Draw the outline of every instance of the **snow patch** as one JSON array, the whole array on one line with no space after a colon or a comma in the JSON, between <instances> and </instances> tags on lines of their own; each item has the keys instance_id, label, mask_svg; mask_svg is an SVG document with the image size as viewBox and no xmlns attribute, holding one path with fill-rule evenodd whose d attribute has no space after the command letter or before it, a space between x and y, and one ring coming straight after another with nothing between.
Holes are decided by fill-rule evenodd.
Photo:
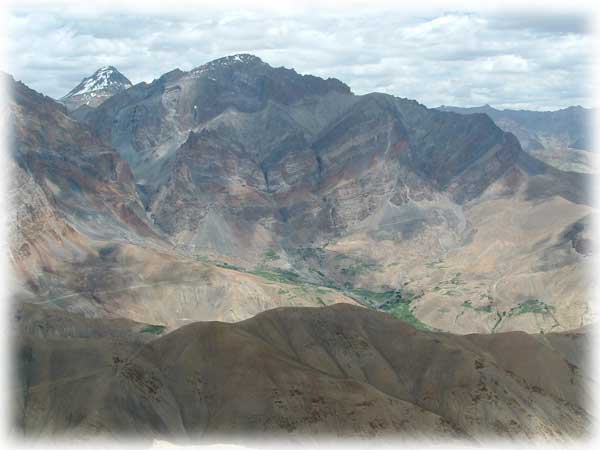
<instances>
[{"instance_id":1,"label":"snow patch","mask_svg":"<svg viewBox=\"0 0 600 450\"><path fill-rule=\"evenodd\" d=\"M257 62L263 62L258 57L248 54L235 54L237 55L228 56L211 61L201 66L194 69L190 72L190 78L196 78L203 73L219 68L226 68L231 66L235 64L244 63L242 64Z\"/></svg>"}]
</instances>

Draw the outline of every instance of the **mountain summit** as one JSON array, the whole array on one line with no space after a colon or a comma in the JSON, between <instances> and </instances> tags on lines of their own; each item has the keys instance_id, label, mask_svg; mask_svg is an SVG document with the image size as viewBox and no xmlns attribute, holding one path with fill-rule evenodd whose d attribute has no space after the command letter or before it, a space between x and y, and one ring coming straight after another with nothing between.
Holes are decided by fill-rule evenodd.
<instances>
[{"instance_id":1,"label":"mountain summit","mask_svg":"<svg viewBox=\"0 0 600 450\"><path fill-rule=\"evenodd\" d=\"M84 78L79 84L63 97L59 100L71 111L76 109L83 105L94 107L98 106L107 99L115 94L125 90L132 86L131 82L113 66L106 66L98 69L90 76Z\"/></svg>"},{"instance_id":2,"label":"mountain summit","mask_svg":"<svg viewBox=\"0 0 600 450\"><path fill-rule=\"evenodd\" d=\"M249 65L258 65L269 66L258 57L254 55L250 54L236 54L234 55L230 55L213 60L198 67L193 70L193 72L213 69L221 67Z\"/></svg>"}]
</instances>

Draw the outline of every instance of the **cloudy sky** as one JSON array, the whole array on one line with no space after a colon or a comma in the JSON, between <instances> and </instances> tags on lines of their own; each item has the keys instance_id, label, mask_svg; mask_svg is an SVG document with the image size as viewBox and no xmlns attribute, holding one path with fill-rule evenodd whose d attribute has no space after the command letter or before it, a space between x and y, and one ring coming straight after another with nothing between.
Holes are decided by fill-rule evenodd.
<instances>
[{"instance_id":1,"label":"cloudy sky","mask_svg":"<svg viewBox=\"0 0 600 450\"><path fill-rule=\"evenodd\" d=\"M556 109L572 105L591 106L592 37L585 16L518 13L451 11L405 12L392 9L330 11L317 14L309 10L295 11L267 10L214 10L193 8L175 13L104 9L100 14L41 6L30 7L26 5L10 10L1 33L5 51L2 68L38 91L56 98L63 95L100 66L113 64L134 83L152 80L177 67L186 71L218 57L242 52L255 54L271 65L295 68L298 72L337 78L345 82L358 94L377 91L415 99L428 106L450 105L473 106L488 103L498 108Z\"/></svg>"}]
</instances>

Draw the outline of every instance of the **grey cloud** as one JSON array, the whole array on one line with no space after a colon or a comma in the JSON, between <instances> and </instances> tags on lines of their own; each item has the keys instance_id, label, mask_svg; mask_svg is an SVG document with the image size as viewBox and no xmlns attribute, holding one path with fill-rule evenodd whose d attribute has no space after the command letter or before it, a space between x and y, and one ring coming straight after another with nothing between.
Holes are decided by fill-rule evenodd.
<instances>
[{"instance_id":1,"label":"grey cloud","mask_svg":"<svg viewBox=\"0 0 600 450\"><path fill-rule=\"evenodd\" d=\"M591 37L585 33L582 18L546 16L483 16L474 14L452 13L428 17L403 16L396 13L334 16L286 16L233 13L199 12L190 15L150 16L125 14L99 17L85 16L78 17L39 10L33 13L22 12L11 17L4 38L8 40L8 65L2 68L44 94L60 97L101 65L113 64L134 82L150 81L175 68L189 70L214 58L241 52L253 53L272 65L295 68L298 72L338 78L347 83L357 94L378 91L415 99L429 106L444 104L471 106L486 103L499 107L518 105L532 109L554 109L578 103L590 106L586 95L589 90L591 62Z\"/></svg>"},{"instance_id":2,"label":"grey cloud","mask_svg":"<svg viewBox=\"0 0 600 450\"><path fill-rule=\"evenodd\" d=\"M555 34L553 33L568 33L583 34L589 31L590 19L584 15L566 14L548 14L542 13L534 14L514 13L512 14L506 14L490 17L490 24L492 28L500 30L530 30L534 32Z\"/></svg>"}]
</instances>

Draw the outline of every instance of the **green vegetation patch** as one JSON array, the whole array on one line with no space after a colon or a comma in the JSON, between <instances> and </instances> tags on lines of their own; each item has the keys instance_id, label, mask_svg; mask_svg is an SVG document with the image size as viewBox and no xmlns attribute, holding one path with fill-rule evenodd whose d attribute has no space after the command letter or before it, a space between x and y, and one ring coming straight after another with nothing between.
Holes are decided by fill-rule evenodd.
<instances>
[{"instance_id":1,"label":"green vegetation patch","mask_svg":"<svg viewBox=\"0 0 600 450\"><path fill-rule=\"evenodd\" d=\"M361 303L366 305L375 309L380 309L382 306L390 301L394 300L397 294L397 291L392 290L381 292L377 292L361 288L350 288L349 291L351 295Z\"/></svg>"},{"instance_id":2,"label":"green vegetation patch","mask_svg":"<svg viewBox=\"0 0 600 450\"><path fill-rule=\"evenodd\" d=\"M241 272L248 272L244 268L222 261L211 259L206 256L202 255L196 255L195 258L197 261L211 264L217 267L234 270Z\"/></svg>"},{"instance_id":3,"label":"green vegetation patch","mask_svg":"<svg viewBox=\"0 0 600 450\"><path fill-rule=\"evenodd\" d=\"M320 262L324 259L325 255L324 249L319 247L303 247L295 249L295 253L303 260L316 259Z\"/></svg>"},{"instance_id":4,"label":"green vegetation patch","mask_svg":"<svg viewBox=\"0 0 600 450\"><path fill-rule=\"evenodd\" d=\"M325 305L322 295L330 293L324 287L336 290L350 296L365 306L375 310L386 312L399 319L409 323L419 329L430 330L427 326L415 317L411 308L411 303L424 294L417 295L399 289L377 292L362 288L356 288L350 283L346 282L343 287L328 279L321 272L314 270L313 272L323 276L322 285L303 280L301 275L293 271L280 269L268 269L261 267L254 270L248 270L224 263L218 263L212 262L216 265L252 274L274 282L295 285L302 291L293 293L299 295L307 295L309 287L316 295L316 301L320 304ZM378 264L360 262L347 267L345 275L355 275L365 270L377 268ZM304 257L320 256L325 252L321 249L301 249ZM164 328L160 326L148 326L142 331L160 334ZM344 255L338 255L334 259L350 259ZM289 292L279 288L280 295ZM267 251L266 257L272 255Z\"/></svg>"},{"instance_id":5,"label":"green vegetation patch","mask_svg":"<svg viewBox=\"0 0 600 450\"><path fill-rule=\"evenodd\" d=\"M509 312L509 316L512 316L530 313L539 314L549 314L553 312L555 308L539 299L534 298L530 298L515 307L511 308Z\"/></svg>"},{"instance_id":6,"label":"green vegetation patch","mask_svg":"<svg viewBox=\"0 0 600 450\"><path fill-rule=\"evenodd\" d=\"M273 249L269 250L264 254L264 259L268 261L272 261L279 260L280 258L280 257Z\"/></svg>"},{"instance_id":7,"label":"green vegetation patch","mask_svg":"<svg viewBox=\"0 0 600 450\"><path fill-rule=\"evenodd\" d=\"M488 304L483 306L474 307L471 301L469 300L463 302L462 306L466 308L472 309L477 312L480 312L491 313L493 309L493 305L492 304Z\"/></svg>"},{"instance_id":8,"label":"green vegetation patch","mask_svg":"<svg viewBox=\"0 0 600 450\"><path fill-rule=\"evenodd\" d=\"M450 283L454 285L461 285L465 284L464 281L461 280L461 273L459 272L460 273L455 273L454 277L450 280Z\"/></svg>"},{"instance_id":9,"label":"green vegetation patch","mask_svg":"<svg viewBox=\"0 0 600 450\"><path fill-rule=\"evenodd\" d=\"M145 333L149 333L157 335L159 335L163 333L166 327L161 325L148 325L143 328L142 328L140 332Z\"/></svg>"},{"instance_id":10,"label":"green vegetation patch","mask_svg":"<svg viewBox=\"0 0 600 450\"><path fill-rule=\"evenodd\" d=\"M347 267L344 267L340 269L341 274L347 277L355 277L369 271L376 269L378 265L374 263L360 261Z\"/></svg>"},{"instance_id":11,"label":"green vegetation patch","mask_svg":"<svg viewBox=\"0 0 600 450\"><path fill-rule=\"evenodd\" d=\"M310 272L317 274L319 277L324 278L327 276L322 272L319 270L312 267L309 267L308 270Z\"/></svg>"},{"instance_id":12,"label":"green vegetation patch","mask_svg":"<svg viewBox=\"0 0 600 450\"><path fill-rule=\"evenodd\" d=\"M401 320L409 323L418 329L425 330L429 330L429 327L416 318L413 313L410 307L410 303L398 303L398 304L381 309L388 313Z\"/></svg>"},{"instance_id":13,"label":"green vegetation patch","mask_svg":"<svg viewBox=\"0 0 600 450\"><path fill-rule=\"evenodd\" d=\"M427 326L415 317L411 308L411 303L423 294L416 295L412 293L399 290L392 290L381 292L376 292L360 288L355 288L350 291L357 300L362 303L371 308L388 313L401 320L409 323L416 328L423 330L430 330Z\"/></svg>"},{"instance_id":14,"label":"green vegetation patch","mask_svg":"<svg viewBox=\"0 0 600 450\"><path fill-rule=\"evenodd\" d=\"M218 267L234 270L242 272L246 272L246 270L241 267L231 264L230 264L226 262L221 262L217 261L212 263Z\"/></svg>"},{"instance_id":15,"label":"green vegetation patch","mask_svg":"<svg viewBox=\"0 0 600 450\"><path fill-rule=\"evenodd\" d=\"M301 278L299 274L292 271L279 269L271 270L257 269L259 270L250 271L249 273L253 274L272 281L277 282L289 284L294 284L298 285L301 284Z\"/></svg>"},{"instance_id":16,"label":"green vegetation patch","mask_svg":"<svg viewBox=\"0 0 600 450\"><path fill-rule=\"evenodd\" d=\"M444 261L440 258L440 259L433 261L429 261L424 264L425 266L426 267L430 269L444 269L447 267L443 266L443 264Z\"/></svg>"}]
</instances>

